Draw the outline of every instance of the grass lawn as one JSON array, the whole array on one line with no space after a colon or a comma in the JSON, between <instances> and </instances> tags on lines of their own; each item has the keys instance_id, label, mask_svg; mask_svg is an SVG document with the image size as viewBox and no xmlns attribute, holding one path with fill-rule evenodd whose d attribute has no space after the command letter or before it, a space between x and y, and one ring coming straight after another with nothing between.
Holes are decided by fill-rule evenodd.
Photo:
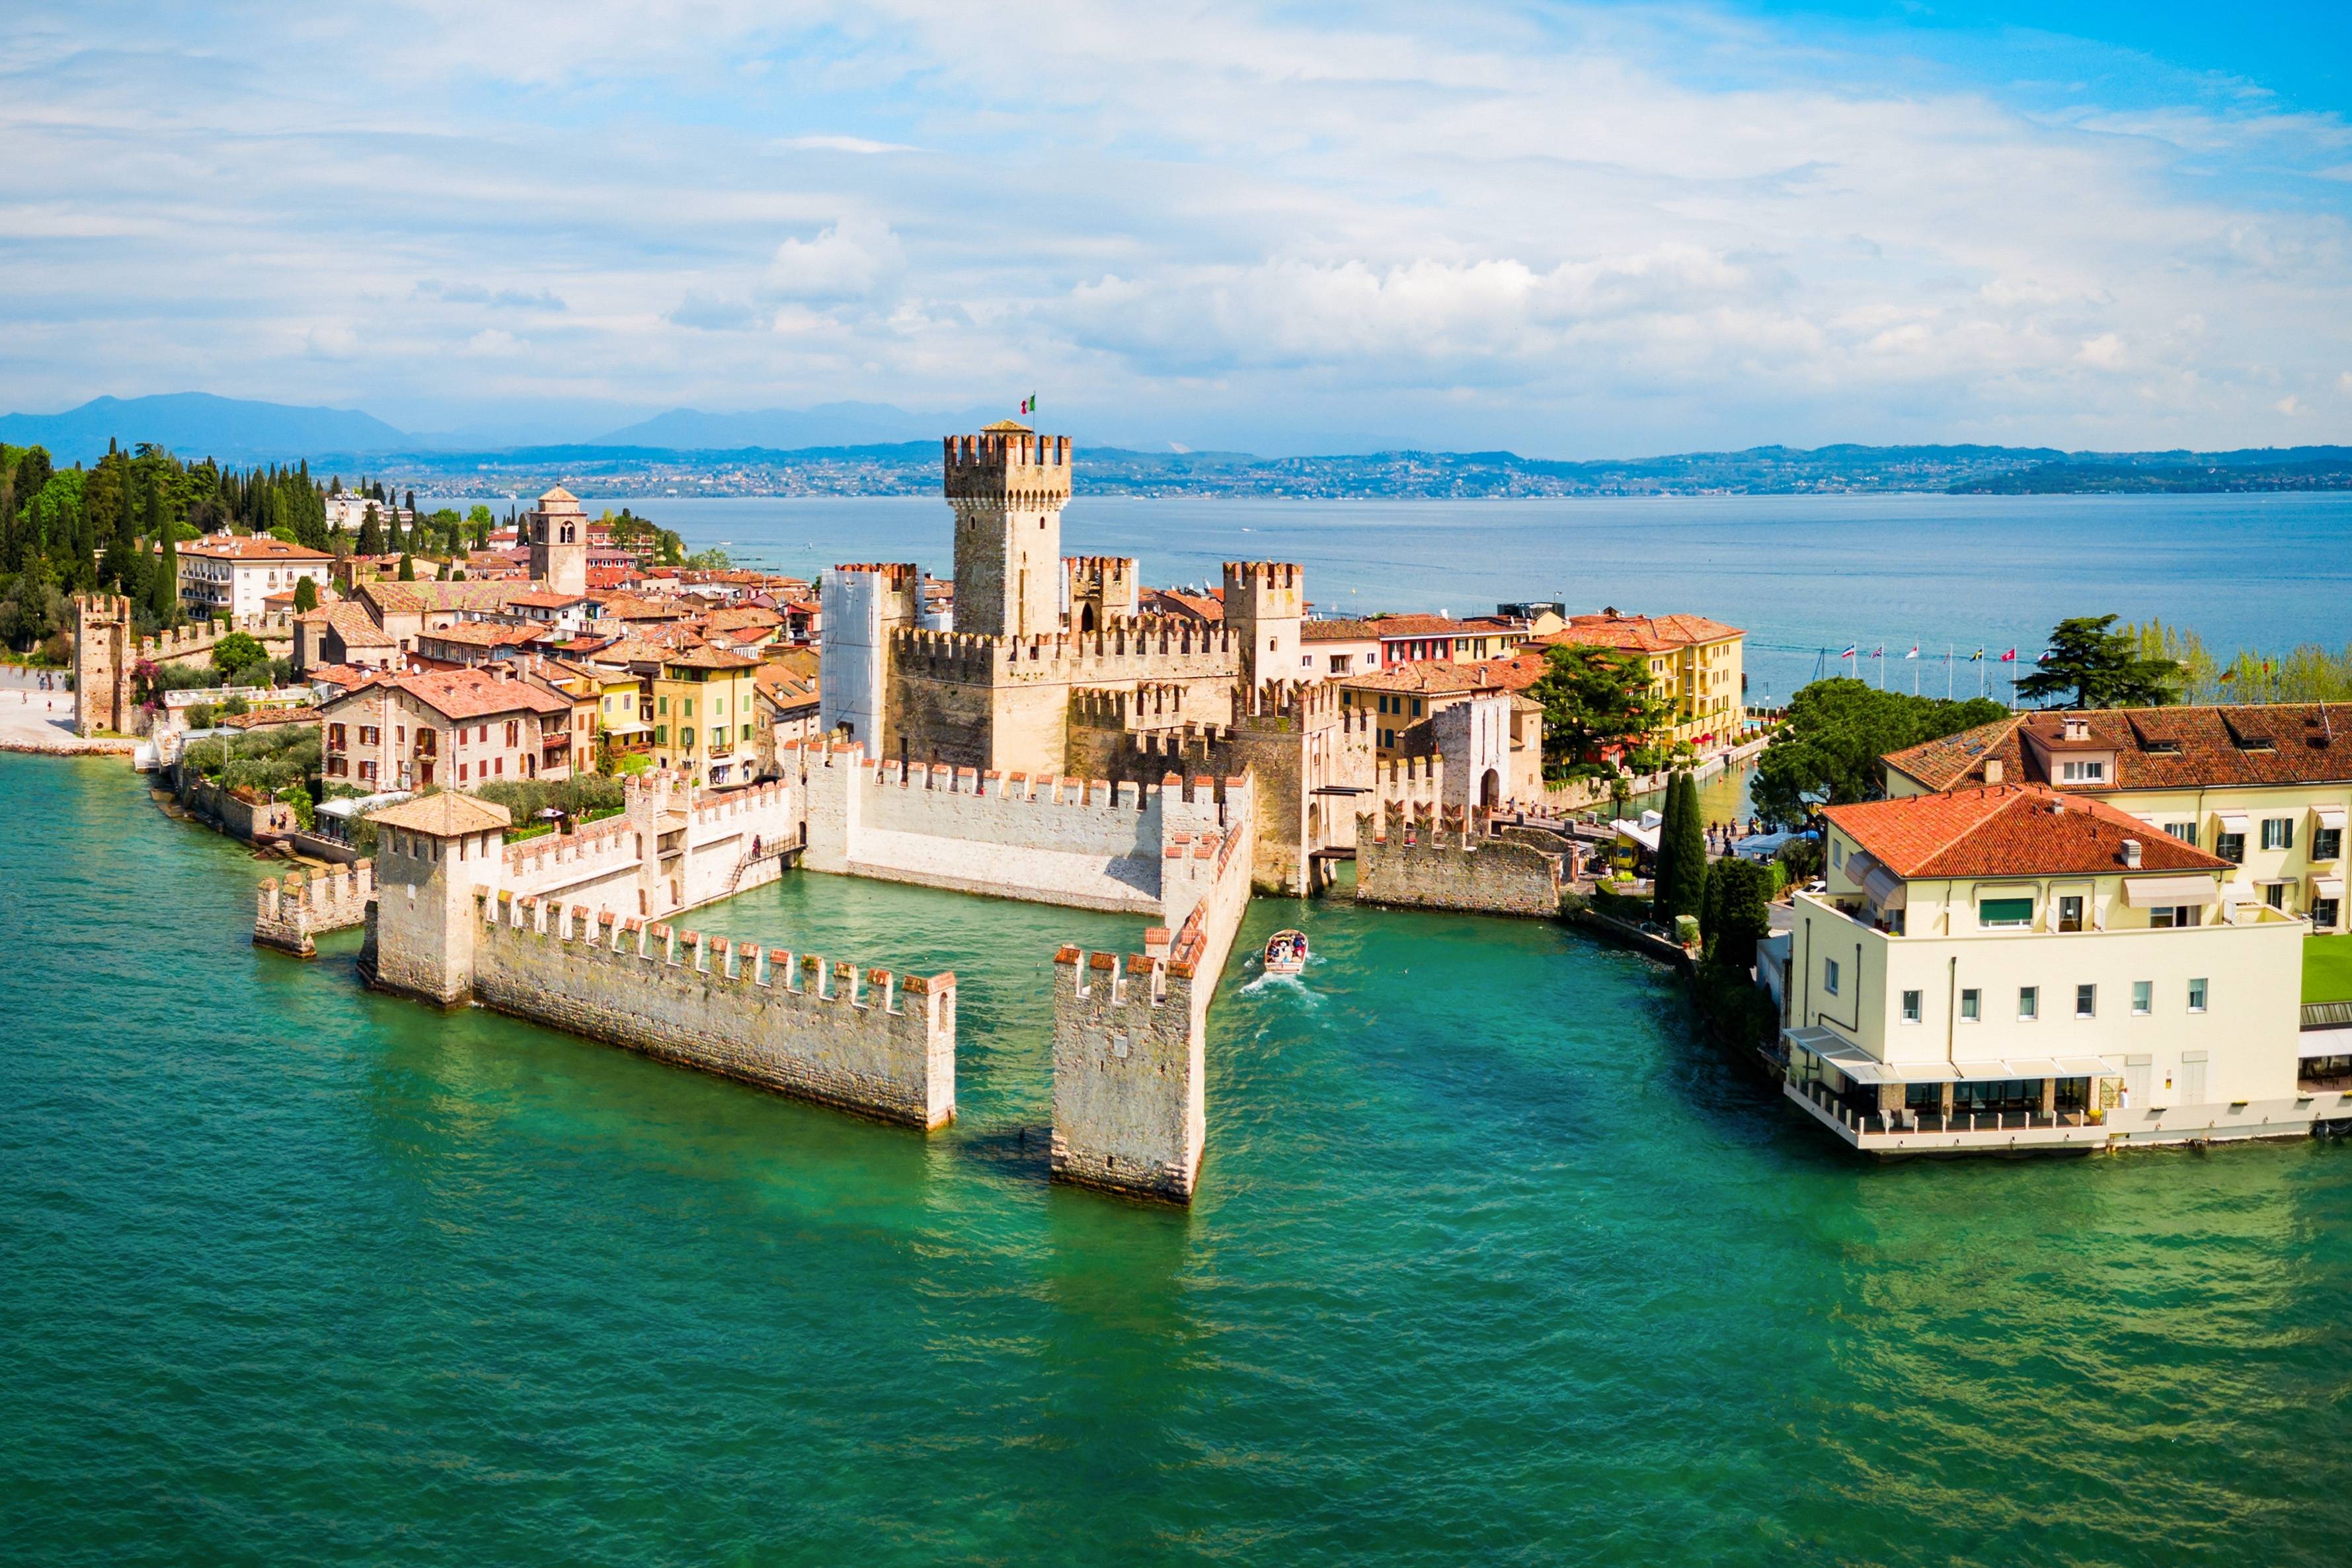
<instances>
[{"instance_id":1,"label":"grass lawn","mask_svg":"<svg viewBox=\"0 0 2352 1568\"><path fill-rule=\"evenodd\" d=\"M2308 938L2305 942L2302 997L2304 1004L2352 1000L2352 934Z\"/></svg>"}]
</instances>

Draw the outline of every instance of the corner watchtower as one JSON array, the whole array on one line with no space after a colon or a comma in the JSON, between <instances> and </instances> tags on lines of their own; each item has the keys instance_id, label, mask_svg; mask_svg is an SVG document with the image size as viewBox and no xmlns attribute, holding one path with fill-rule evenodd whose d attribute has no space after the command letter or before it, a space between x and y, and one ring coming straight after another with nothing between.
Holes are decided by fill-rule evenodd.
<instances>
[{"instance_id":1,"label":"corner watchtower","mask_svg":"<svg viewBox=\"0 0 2352 1568\"><path fill-rule=\"evenodd\" d=\"M950 436L944 440L944 493L954 512L955 630L988 637L1052 636L1060 630L1060 514L1071 493L1072 443L1067 437L1041 436L1017 422L1004 419L974 435Z\"/></svg>"}]
</instances>

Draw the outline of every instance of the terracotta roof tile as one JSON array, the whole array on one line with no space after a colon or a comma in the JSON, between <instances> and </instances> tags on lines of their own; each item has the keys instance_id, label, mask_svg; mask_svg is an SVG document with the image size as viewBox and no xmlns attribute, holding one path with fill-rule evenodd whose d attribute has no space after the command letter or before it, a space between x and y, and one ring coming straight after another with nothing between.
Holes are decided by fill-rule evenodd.
<instances>
[{"instance_id":1,"label":"terracotta roof tile","mask_svg":"<svg viewBox=\"0 0 2352 1568\"><path fill-rule=\"evenodd\" d=\"M2142 844L2141 870L2224 870L2230 864L2100 802L2032 785L2002 784L1830 807L1822 815L1895 874L1906 879L2113 873L2125 869L2123 841L2128 837Z\"/></svg>"},{"instance_id":2,"label":"terracotta roof tile","mask_svg":"<svg viewBox=\"0 0 2352 1568\"><path fill-rule=\"evenodd\" d=\"M2285 703L2032 712L2020 714L1885 756L1885 763L1932 790L1983 782L1986 761L2000 761L2005 783L2051 784L2028 732L2078 751L2092 747L2114 751L2116 779L2103 787L2067 782L2068 792L2114 795L2121 791L2352 782L2352 703L2310 704ZM2059 739L2068 716L2087 723L2088 742L2070 743Z\"/></svg>"}]
</instances>

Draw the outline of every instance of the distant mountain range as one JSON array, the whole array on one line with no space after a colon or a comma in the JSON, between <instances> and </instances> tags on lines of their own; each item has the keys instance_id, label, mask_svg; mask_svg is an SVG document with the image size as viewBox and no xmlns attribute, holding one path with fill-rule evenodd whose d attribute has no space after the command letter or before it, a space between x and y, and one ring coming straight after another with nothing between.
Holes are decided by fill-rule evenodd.
<instances>
[{"instance_id":1,"label":"distant mountain range","mask_svg":"<svg viewBox=\"0 0 2352 1568\"><path fill-rule=\"evenodd\" d=\"M183 394L128 399L102 397L64 414L0 416L0 442L46 445L59 462L93 461L112 439L236 462L307 458L315 469L369 474L398 486L444 494L532 494L560 481L584 497L686 495L890 495L936 492L941 433L987 423L991 414L918 415L887 405L845 403L729 415L678 408L577 445L463 448L457 439L408 435L364 413ZM1624 459L1556 462L1503 452L1404 452L1269 458L1236 452L1150 452L1081 444L1076 485L1089 493L1324 498L1471 499L1546 496L1934 492L1976 494L2211 492L2352 489L2352 447L2110 453L1979 446L1765 447Z\"/></svg>"}]
</instances>

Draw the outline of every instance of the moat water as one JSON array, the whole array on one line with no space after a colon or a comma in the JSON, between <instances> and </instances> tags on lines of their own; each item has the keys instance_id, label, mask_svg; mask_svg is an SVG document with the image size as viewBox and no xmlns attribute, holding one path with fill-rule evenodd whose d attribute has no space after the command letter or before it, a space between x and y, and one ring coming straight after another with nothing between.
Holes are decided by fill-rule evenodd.
<instances>
[{"instance_id":1,"label":"moat water","mask_svg":"<svg viewBox=\"0 0 2352 1568\"><path fill-rule=\"evenodd\" d=\"M1580 1563L2339 1564L2352 1526L2352 1142L2039 1163L1861 1167L1695 1036L1675 989L1655 969L1550 926L1257 902L1242 951L1284 922L1312 931L1318 959L1302 983L1258 981L1240 960L1211 1018L1208 1153L1199 1203L1181 1213L1048 1186L1048 969L1058 941L1126 944L1136 921L808 876L745 896L699 925L961 977L960 1121L928 1141L480 1013L440 1014L358 990L348 936L306 964L246 944L257 865L227 841L165 820L118 763L0 757L0 1560L33 1563Z\"/></svg>"}]
</instances>

